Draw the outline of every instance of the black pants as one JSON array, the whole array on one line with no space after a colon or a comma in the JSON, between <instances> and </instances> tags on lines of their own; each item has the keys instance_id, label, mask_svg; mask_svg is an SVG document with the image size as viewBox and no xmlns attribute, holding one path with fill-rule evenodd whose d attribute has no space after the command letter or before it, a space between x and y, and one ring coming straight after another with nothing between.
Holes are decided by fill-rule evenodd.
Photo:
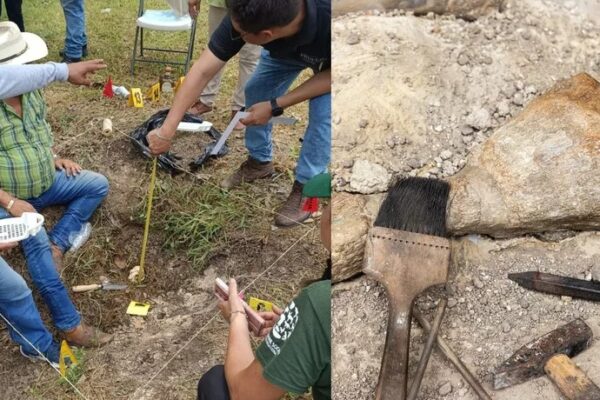
<instances>
[{"instance_id":1,"label":"black pants","mask_svg":"<svg viewBox=\"0 0 600 400\"><path fill-rule=\"evenodd\" d=\"M224 365L217 365L204 374L199 381L198 386L198 400L230 400L229 392L224 372Z\"/></svg>"},{"instance_id":2,"label":"black pants","mask_svg":"<svg viewBox=\"0 0 600 400\"><path fill-rule=\"evenodd\" d=\"M5 5L8 19L18 25L19 29L23 32L25 31L23 18L22 11L22 0L4 0ZM2 0L0 0L0 16L2 13Z\"/></svg>"}]
</instances>

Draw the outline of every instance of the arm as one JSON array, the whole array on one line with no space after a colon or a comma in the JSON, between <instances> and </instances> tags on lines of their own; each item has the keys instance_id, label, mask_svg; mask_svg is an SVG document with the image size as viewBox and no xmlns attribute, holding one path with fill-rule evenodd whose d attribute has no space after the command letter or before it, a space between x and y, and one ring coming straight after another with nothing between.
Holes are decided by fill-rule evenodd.
<instances>
[{"instance_id":1,"label":"arm","mask_svg":"<svg viewBox=\"0 0 600 400\"><path fill-rule=\"evenodd\" d=\"M18 199L9 193L1 189L0 190L0 207L5 208L11 216L17 217L21 216L23 212L36 212L35 208L29 203L23 200ZM10 209L8 208L10 204Z\"/></svg>"},{"instance_id":2,"label":"arm","mask_svg":"<svg viewBox=\"0 0 600 400\"><path fill-rule=\"evenodd\" d=\"M224 317L230 321L230 326L225 364L225 375L232 400L278 400L284 395L285 391L271 384L263 377L261 364L255 358L252 350L247 320L239 297L235 280L231 279L229 285L229 302L220 302L220 307Z\"/></svg>"},{"instance_id":3,"label":"arm","mask_svg":"<svg viewBox=\"0 0 600 400\"><path fill-rule=\"evenodd\" d=\"M331 92L331 70L329 69L318 73L291 91L276 99L277 104L281 107L286 108L310 99ZM252 105L248 110L250 115L240 121L245 125L265 125L271 117L271 106L269 100Z\"/></svg>"},{"instance_id":4,"label":"arm","mask_svg":"<svg viewBox=\"0 0 600 400\"><path fill-rule=\"evenodd\" d=\"M171 142L174 137L178 125L188 109L196 100L212 77L225 65L225 62L216 57L210 49L205 49L186 76L182 86L177 92L172 106L162 126L150 132L147 136L150 148L153 154L160 154L166 152L170 147Z\"/></svg>"},{"instance_id":5,"label":"arm","mask_svg":"<svg viewBox=\"0 0 600 400\"><path fill-rule=\"evenodd\" d=\"M55 81L68 81L73 84L80 85L90 85L91 83L88 78L88 74L92 74L99 69L107 68L102 60L92 60L88 61L70 64L64 64L50 63L34 65L0 65L0 100L20 95L43 88Z\"/></svg>"},{"instance_id":6,"label":"arm","mask_svg":"<svg viewBox=\"0 0 600 400\"><path fill-rule=\"evenodd\" d=\"M0 66L0 100L16 96L46 87L49 84L55 81L66 81L69 77L67 64L47 63L48 64L30 65L4 65Z\"/></svg>"}]
</instances>

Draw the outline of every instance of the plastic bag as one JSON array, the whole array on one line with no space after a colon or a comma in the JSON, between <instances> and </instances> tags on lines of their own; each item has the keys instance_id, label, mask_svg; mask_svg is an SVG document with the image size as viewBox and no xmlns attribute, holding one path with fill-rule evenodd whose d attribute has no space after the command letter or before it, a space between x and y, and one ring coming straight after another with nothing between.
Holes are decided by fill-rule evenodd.
<instances>
[{"instance_id":1,"label":"plastic bag","mask_svg":"<svg viewBox=\"0 0 600 400\"><path fill-rule=\"evenodd\" d=\"M168 113L169 109L158 111L146 121L135 129L130 135L132 141L137 148L141 151L143 155L151 159L154 157L151 153L148 146L147 135L152 130L161 126L164 122ZM210 143L202 149L202 153L189 166L194 172L210 158L210 153L221 136L221 133L212 126L211 129L204 133L210 136L214 141ZM186 171L180 164L181 157L170 151L162 154L158 158L158 165L163 169L173 174ZM186 112L181 122L202 123L203 119ZM226 155L229 150L225 144L215 157L220 157Z\"/></svg>"}]
</instances>

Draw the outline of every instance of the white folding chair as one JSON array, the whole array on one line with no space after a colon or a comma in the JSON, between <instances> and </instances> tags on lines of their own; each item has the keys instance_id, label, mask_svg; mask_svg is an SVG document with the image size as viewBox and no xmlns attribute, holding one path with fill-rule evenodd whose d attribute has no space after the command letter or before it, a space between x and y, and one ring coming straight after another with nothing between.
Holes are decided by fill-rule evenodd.
<instances>
[{"instance_id":1,"label":"white folding chair","mask_svg":"<svg viewBox=\"0 0 600 400\"><path fill-rule=\"evenodd\" d=\"M190 17L186 0L167 0L171 8L167 10L146 10L144 4L144 0L139 0L139 6L138 17L136 23L136 31L131 64L131 74L133 75L136 62L180 65L184 65L184 73L187 73L193 52L196 27L196 20ZM173 32L190 30L190 36L187 50L170 49L150 47L144 47L144 29L159 31L169 31ZM186 55L185 61L166 61L149 58L144 57L144 50L148 51L174 53Z\"/></svg>"}]
</instances>

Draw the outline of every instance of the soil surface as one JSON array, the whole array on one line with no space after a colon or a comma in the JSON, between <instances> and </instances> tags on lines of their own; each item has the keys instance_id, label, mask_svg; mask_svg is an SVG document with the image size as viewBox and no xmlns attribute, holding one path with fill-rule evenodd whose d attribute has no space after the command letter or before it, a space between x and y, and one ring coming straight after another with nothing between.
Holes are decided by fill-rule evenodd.
<instances>
[{"instance_id":1,"label":"soil surface","mask_svg":"<svg viewBox=\"0 0 600 400\"><path fill-rule=\"evenodd\" d=\"M366 194L384 192L390 180L397 176L449 177L460 171L473 147L484 141L498 127L519 113L526 103L558 81L581 72L600 77L600 1L570 1L528 0L508 2L506 10L469 22L450 16L415 16L399 11L348 15L336 18L333 23L334 57L334 183L337 190ZM563 398L546 376L500 391L491 388L493 370L523 345L553 329L576 318L585 318L597 335L599 305L591 302L527 291L506 278L508 273L536 270L585 279L600 279L600 236L595 232L566 232L499 240L476 236L453 239L453 258L446 292L441 288L429 289L415 303L432 322L437 302L443 294L450 298L440 333L495 399L556 400ZM387 317L387 298L383 287L369 278L362 276L333 286L333 399L343 400L373 399L386 335ZM422 384L418 399L478 399L451 363L435 349ZM600 344L595 340L590 348L575 359L596 383L600 383ZM426 335L413 323L409 374L414 374Z\"/></svg>"}]
</instances>

